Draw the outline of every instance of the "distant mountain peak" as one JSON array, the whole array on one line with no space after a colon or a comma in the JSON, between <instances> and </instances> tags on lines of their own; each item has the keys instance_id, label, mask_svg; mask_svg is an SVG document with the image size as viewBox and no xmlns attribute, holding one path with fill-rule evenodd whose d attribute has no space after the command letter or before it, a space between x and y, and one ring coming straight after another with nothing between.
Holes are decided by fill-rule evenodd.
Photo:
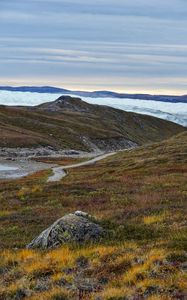
<instances>
[{"instance_id":1,"label":"distant mountain peak","mask_svg":"<svg viewBox=\"0 0 187 300\"><path fill-rule=\"evenodd\" d=\"M64 96L65 95L61 96L56 100L52 102L47 102L36 107L42 110L53 112L63 111L78 112L85 112L87 113L93 110L94 105L91 105L85 102L79 98L78 97Z\"/></svg>"},{"instance_id":2,"label":"distant mountain peak","mask_svg":"<svg viewBox=\"0 0 187 300\"><path fill-rule=\"evenodd\" d=\"M68 105L70 103L78 101L76 100L82 101L80 98L76 97L72 97L67 95L67 96L65 95L60 96L56 101L55 99L54 103L63 104L61 105L66 105L66 104Z\"/></svg>"}]
</instances>

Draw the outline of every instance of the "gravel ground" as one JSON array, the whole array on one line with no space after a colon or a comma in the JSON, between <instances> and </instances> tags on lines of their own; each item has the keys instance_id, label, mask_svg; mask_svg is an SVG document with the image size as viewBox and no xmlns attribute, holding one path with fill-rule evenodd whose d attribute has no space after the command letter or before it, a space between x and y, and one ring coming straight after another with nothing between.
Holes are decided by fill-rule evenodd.
<instances>
[{"instance_id":1,"label":"gravel ground","mask_svg":"<svg viewBox=\"0 0 187 300\"><path fill-rule=\"evenodd\" d=\"M34 158L49 157L58 158L62 157L62 158L66 157L77 158L93 158L96 156L103 154L103 152L87 152L72 150L60 150L56 151L48 147L46 148L43 147L39 148L0 148L0 179L14 179L23 177L41 170L50 169L54 168L59 166L56 164L50 164L39 162L34 161Z\"/></svg>"},{"instance_id":2,"label":"gravel ground","mask_svg":"<svg viewBox=\"0 0 187 300\"><path fill-rule=\"evenodd\" d=\"M15 159L14 161L10 161L2 158L0 158L0 179L14 179L23 177L29 174L35 173L35 172L47 169L49 169L56 166L53 164L49 164L38 162L32 161L28 159Z\"/></svg>"}]
</instances>

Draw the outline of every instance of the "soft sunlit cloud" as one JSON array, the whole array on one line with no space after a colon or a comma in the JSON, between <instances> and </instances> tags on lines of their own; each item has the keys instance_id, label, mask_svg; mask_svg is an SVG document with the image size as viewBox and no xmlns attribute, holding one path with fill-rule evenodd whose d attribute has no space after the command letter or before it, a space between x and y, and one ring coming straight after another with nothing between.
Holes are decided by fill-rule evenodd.
<instances>
[{"instance_id":1,"label":"soft sunlit cloud","mask_svg":"<svg viewBox=\"0 0 187 300\"><path fill-rule=\"evenodd\" d=\"M88 91L99 90L107 90L123 92L132 93L145 93L162 94L166 94L181 95L186 94L186 86L187 78L172 78L172 80L169 78L162 78L162 85L160 82L160 78L142 78L140 83L138 77L134 78L130 77L124 78L125 77L120 78L112 77L105 78L101 77L95 77L91 76L86 78L84 77L63 76L59 78L54 76L46 76L44 81L41 77L22 78L0 77L0 85L22 86L23 85L29 86L32 85L39 86L50 85L58 87L64 87L71 90L84 90Z\"/></svg>"},{"instance_id":2,"label":"soft sunlit cloud","mask_svg":"<svg viewBox=\"0 0 187 300\"><path fill-rule=\"evenodd\" d=\"M154 0L150 1L144 0L121 0L117 1L107 0L86 1L82 0L46 0L33 0L29 1L21 0L0 0L0 50L1 80L2 84L7 84L6 79L14 85L26 82L30 85L37 84L46 84L85 89L106 89L124 91L140 92L144 91L158 93L173 93L182 94L187 92L185 84L187 75L187 18L187 6L184 0Z\"/></svg>"}]
</instances>

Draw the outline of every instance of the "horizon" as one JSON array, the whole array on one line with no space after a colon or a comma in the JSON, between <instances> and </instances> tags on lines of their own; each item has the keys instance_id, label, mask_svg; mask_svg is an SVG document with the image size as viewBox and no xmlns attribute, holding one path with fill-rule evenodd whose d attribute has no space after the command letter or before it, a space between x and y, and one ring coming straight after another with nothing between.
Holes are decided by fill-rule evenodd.
<instances>
[{"instance_id":1,"label":"horizon","mask_svg":"<svg viewBox=\"0 0 187 300\"><path fill-rule=\"evenodd\" d=\"M41 0L24 1L25 0L1 0L0 5L0 59L1 67L0 84L13 86L36 85L64 86L68 89L89 91L98 90L108 90L129 93L146 93L156 95L186 95L187 71L187 8L184 4L184 0L154 0L150 1L144 0L120 0L116 3L112 0L97 0L93 3L82 0L49 0L45 1Z\"/></svg>"},{"instance_id":2,"label":"horizon","mask_svg":"<svg viewBox=\"0 0 187 300\"><path fill-rule=\"evenodd\" d=\"M96 92L110 92L120 94L132 94L130 95L137 94L142 95L161 96L174 96L172 97L179 96L185 96L187 95L187 91L181 94L176 92L175 94L172 94L168 92L162 93L158 93L145 91L141 91L141 92L137 90L137 91L118 90L100 89L96 90L88 89L78 89L70 88L62 86L48 85L0 85L0 88L12 88L10 87L17 88L26 88L24 87L33 88L43 88L45 87L54 88L68 90L74 92L91 92L89 93Z\"/></svg>"}]
</instances>

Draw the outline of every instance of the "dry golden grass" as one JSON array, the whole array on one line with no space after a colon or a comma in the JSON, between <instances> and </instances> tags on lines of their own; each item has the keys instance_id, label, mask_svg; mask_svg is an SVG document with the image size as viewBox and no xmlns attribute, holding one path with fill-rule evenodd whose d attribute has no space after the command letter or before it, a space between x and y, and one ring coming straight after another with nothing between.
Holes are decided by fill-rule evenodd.
<instances>
[{"instance_id":1,"label":"dry golden grass","mask_svg":"<svg viewBox=\"0 0 187 300\"><path fill-rule=\"evenodd\" d=\"M7 250L3 252L1 259L1 264L0 268L4 267L4 278L1 283L0 288L0 297L4 299L14 299L21 291L25 293L25 299L29 300L36 299L76 299L79 290L77 283L80 273L84 274L84 278L89 278L89 282L96 281L98 285L98 291L89 294L90 299L96 299L96 296L104 300L115 299L123 299L124 296L134 297L138 295L146 299L150 299L151 293L155 294L162 299L167 299L174 286L176 291L180 291L184 295L186 287L186 274L180 270L180 265L171 264L167 258L173 252L159 247L158 245L140 246L134 243L126 243L111 247L110 245L92 246L81 248L71 248L66 246L58 249L45 252L30 250ZM86 268L77 267L77 261L83 258L89 263ZM45 291L41 290L45 282ZM41 286L40 290L37 286Z\"/></svg>"},{"instance_id":2,"label":"dry golden grass","mask_svg":"<svg viewBox=\"0 0 187 300\"><path fill-rule=\"evenodd\" d=\"M144 216L143 218L143 222L148 225L156 223L160 223L166 220L166 219L168 216L169 218L168 213L163 212L163 213L156 215Z\"/></svg>"}]
</instances>

